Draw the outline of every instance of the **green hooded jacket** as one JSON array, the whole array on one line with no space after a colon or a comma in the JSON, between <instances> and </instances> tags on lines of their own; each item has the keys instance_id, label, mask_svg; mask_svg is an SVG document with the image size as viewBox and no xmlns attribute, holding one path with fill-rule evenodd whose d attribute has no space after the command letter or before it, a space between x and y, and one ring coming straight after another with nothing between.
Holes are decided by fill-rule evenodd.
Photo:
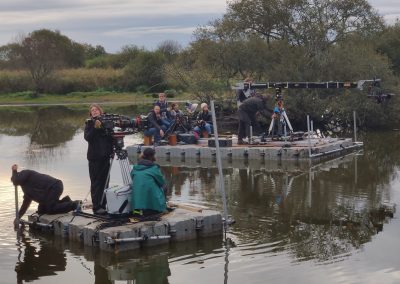
<instances>
[{"instance_id":1,"label":"green hooded jacket","mask_svg":"<svg viewBox=\"0 0 400 284\"><path fill-rule=\"evenodd\" d=\"M160 169L159 165L147 160L142 159L144 160L140 160L138 164L133 166L131 173L132 181L132 202L131 202L133 210L146 209L151 209L157 211L162 212L166 211L166 201L162 186L166 183Z\"/></svg>"}]
</instances>

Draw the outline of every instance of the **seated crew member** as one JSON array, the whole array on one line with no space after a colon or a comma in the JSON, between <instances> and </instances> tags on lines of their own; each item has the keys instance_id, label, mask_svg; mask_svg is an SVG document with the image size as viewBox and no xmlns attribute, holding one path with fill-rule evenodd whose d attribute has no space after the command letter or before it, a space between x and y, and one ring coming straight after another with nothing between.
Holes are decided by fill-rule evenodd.
<instances>
[{"instance_id":1,"label":"seated crew member","mask_svg":"<svg viewBox=\"0 0 400 284\"><path fill-rule=\"evenodd\" d=\"M171 120L175 120L177 116L178 116L178 117L183 115L183 112L179 109L179 105L176 103L172 103L171 105L170 116Z\"/></svg>"},{"instance_id":2,"label":"seated crew member","mask_svg":"<svg viewBox=\"0 0 400 284\"><path fill-rule=\"evenodd\" d=\"M155 152L153 148L145 148L137 165L134 165L131 172L132 182L132 202L131 202L134 213L141 212L138 214L149 215L166 211L165 184L165 180L158 164L155 163Z\"/></svg>"},{"instance_id":3,"label":"seated crew member","mask_svg":"<svg viewBox=\"0 0 400 284\"><path fill-rule=\"evenodd\" d=\"M18 218L21 218L26 212L32 201L39 203L38 208L38 214L53 214L66 213L79 208L80 201L73 201L67 196L60 200L59 199L63 191L63 185L62 181L46 174L42 174L32 170L23 170L18 173L18 167L15 163L12 167L12 175L11 180L15 186L19 185L24 193L23 202L19 210ZM18 224L20 220L14 219L14 225Z\"/></svg>"},{"instance_id":4,"label":"seated crew member","mask_svg":"<svg viewBox=\"0 0 400 284\"><path fill-rule=\"evenodd\" d=\"M160 107L160 111L162 124L163 125L167 128L169 127L171 123L171 119L169 113L168 103L166 99L166 94L164 93L159 93L159 98L154 104L154 106L158 106Z\"/></svg>"},{"instance_id":5,"label":"seated crew member","mask_svg":"<svg viewBox=\"0 0 400 284\"><path fill-rule=\"evenodd\" d=\"M203 131L207 131L209 137L211 135L213 126L212 121L212 116L208 109L208 105L206 103L202 103L201 106L201 112L198 114L197 119L197 126L194 127L194 131L198 133L200 135Z\"/></svg>"},{"instance_id":6,"label":"seated crew member","mask_svg":"<svg viewBox=\"0 0 400 284\"><path fill-rule=\"evenodd\" d=\"M179 133L185 133L189 131L191 127L187 116L184 116L184 113L179 109L179 105L176 103L172 103L171 105L170 118L172 119L170 127L167 129L166 134L168 135L174 133L172 132Z\"/></svg>"},{"instance_id":7,"label":"seated crew member","mask_svg":"<svg viewBox=\"0 0 400 284\"><path fill-rule=\"evenodd\" d=\"M165 130L166 132L167 128L162 122L160 110L160 107L156 105L153 109L148 115L148 129L144 131L144 135L147 136L154 136L154 142L156 146L165 134Z\"/></svg>"},{"instance_id":8,"label":"seated crew member","mask_svg":"<svg viewBox=\"0 0 400 284\"><path fill-rule=\"evenodd\" d=\"M250 137L250 126L256 127L257 123L256 118L256 114L259 113L267 117L270 117L270 113L273 111L267 107L267 102L268 96L256 95L247 99L239 106L238 111L239 122L238 137L238 145L244 144L243 138Z\"/></svg>"}]
</instances>

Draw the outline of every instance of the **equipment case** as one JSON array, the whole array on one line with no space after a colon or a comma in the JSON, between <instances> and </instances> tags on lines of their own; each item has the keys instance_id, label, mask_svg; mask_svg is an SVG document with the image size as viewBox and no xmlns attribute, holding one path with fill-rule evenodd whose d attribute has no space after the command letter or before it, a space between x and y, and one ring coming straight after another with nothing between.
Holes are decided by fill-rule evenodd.
<instances>
[{"instance_id":1,"label":"equipment case","mask_svg":"<svg viewBox=\"0 0 400 284\"><path fill-rule=\"evenodd\" d=\"M105 190L105 194L107 202L107 210L108 214L113 215L122 215L129 214L131 210L131 201L132 191L130 185L116 185L110 187Z\"/></svg>"},{"instance_id":2,"label":"equipment case","mask_svg":"<svg viewBox=\"0 0 400 284\"><path fill-rule=\"evenodd\" d=\"M198 137L197 139L196 134L192 133L181 133L183 134L178 134L178 141L183 142L186 144L197 144Z\"/></svg>"}]
</instances>

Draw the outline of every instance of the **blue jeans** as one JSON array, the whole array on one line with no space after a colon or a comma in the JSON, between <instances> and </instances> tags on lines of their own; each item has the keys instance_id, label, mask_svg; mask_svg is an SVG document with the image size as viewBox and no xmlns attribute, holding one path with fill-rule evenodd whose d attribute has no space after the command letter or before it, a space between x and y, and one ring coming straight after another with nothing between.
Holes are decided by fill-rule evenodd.
<instances>
[{"instance_id":1,"label":"blue jeans","mask_svg":"<svg viewBox=\"0 0 400 284\"><path fill-rule=\"evenodd\" d=\"M154 142L157 143L161 140L160 131L160 130L154 127L152 128L150 128L144 131L144 135L147 136L154 136ZM161 129L165 132L167 128L163 125L162 124Z\"/></svg>"},{"instance_id":2,"label":"blue jeans","mask_svg":"<svg viewBox=\"0 0 400 284\"><path fill-rule=\"evenodd\" d=\"M200 127L198 126L194 127L194 131L198 133L200 135L202 131L206 130L208 134L211 135L212 131L212 125L208 123L205 123L204 125Z\"/></svg>"},{"instance_id":3,"label":"blue jeans","mask_svg":"<svg viewBox=\"0 0 400 284\"><path fill-rule=\"evenodd\" d=\"M162 125L163 126L167 127L165 128L168 129L170 127L171 123L171 121L167 119L161 119Z\"/></svg>"}]
</instances>

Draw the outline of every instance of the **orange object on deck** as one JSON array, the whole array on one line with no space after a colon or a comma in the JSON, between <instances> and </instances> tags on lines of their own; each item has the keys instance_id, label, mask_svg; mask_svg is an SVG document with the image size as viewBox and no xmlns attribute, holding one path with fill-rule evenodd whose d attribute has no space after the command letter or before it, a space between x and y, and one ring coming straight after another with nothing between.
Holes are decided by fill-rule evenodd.
<instances>
[{"instance_id":1,"label":"orange object on deck","mask_svg":"<svg viewBox=\"0 0 400 284\"><path fill-rule=\"evenodd\" d=\"M152 136L144 136L144 145L147 146L152 145L153 141L152 140Z\"/></svg>"},{"instance_id":2,"label":"orange object on deck","mask_svg":"<svg viewBox=\"0 0 400 284\"><path fill-rule=\"evenodd\" d=\"M174 146L178 145L177 144L177 138L176 134L172 134L168 136L168 139L169 145Z\"/></svg>"}]
</instances>

